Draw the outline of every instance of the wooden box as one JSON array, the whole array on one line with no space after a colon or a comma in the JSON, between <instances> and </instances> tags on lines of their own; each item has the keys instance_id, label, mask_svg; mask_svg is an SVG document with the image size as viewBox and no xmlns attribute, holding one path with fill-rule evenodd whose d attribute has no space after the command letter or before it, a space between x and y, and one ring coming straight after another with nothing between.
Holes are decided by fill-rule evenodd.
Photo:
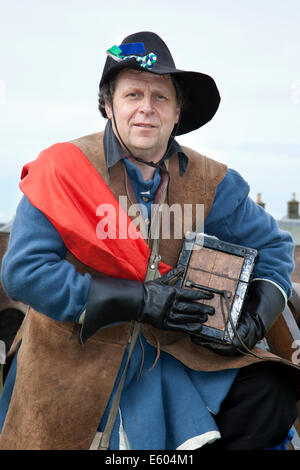
<instances>
[{"instance_id":1,"label":"wooden box","mask_svg":"<svg viewBox=\"0 0 300 470\"><path fill-rule=\"evenodd\" d=\"M178 266L184 266L184 274L177 286L189 289L199 289L214 293L214 298L210 300L203 300L197 301L215 307L215 315L208 316L208 320L203 326L200 337L224 343L230 343L234 330L238 324L249 283L258 252L254 249L222 241L217 238L201 233L187 232L178 262ZM227 304L225 298L227 296Z\"/></svg>"}]
</instances>

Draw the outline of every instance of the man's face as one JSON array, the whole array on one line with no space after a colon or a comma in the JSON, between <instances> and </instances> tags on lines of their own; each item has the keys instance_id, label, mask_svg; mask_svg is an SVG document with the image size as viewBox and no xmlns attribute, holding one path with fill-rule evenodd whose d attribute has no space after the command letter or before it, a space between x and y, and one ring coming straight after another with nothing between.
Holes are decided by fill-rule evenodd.
<instances>
[{"instance_id":1,"label":"man's face","mask_svg":"<svg viewBox=\"0 0 300 470\"><path fill-rule=\"evenodd\" d=\"M177 105L175 88L172 82L171 77L167 75L161 76L147 72L125 69L118 74L113 100L114 113L118 130L123 141L135 156L150 160L157 161L162 157L166 149L169 138L175 124L178 122L180 110ZM110 103L106 103L105 107L108 118L112 119L112 108Z\"/></svg>"}]
</instances>

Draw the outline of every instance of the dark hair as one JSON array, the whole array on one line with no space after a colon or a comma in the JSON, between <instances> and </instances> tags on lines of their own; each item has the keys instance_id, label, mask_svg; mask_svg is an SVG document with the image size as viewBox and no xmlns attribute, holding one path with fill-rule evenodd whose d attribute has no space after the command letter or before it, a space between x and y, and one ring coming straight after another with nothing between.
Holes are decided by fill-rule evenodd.
<instances>
[{"instance_id":1,"label":"dark hair","mask_svg":"<svg viewBox=\"0 0 300 470\"><path fill-rule=\"evenodd\" d=\"M101 114L104 118L108 118L105 109L105 102L113 103L112 101L116 85L117 77L119 75L114 75L109 82L104 83L101 87L99 91L98 98L98 108ZM178 79L171 74L171 78L174 86L175 87L177 103L178 107L183 108L185 103L182 88L179 83Z\"/></svg>"}]
</instances>

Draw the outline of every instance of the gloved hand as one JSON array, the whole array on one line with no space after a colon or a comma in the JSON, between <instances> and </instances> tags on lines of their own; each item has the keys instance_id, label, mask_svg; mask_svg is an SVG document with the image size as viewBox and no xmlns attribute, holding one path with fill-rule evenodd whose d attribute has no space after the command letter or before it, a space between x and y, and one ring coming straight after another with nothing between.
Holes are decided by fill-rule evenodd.
<instances>
[{"instance_id":1,"label":"gloved hand","mask_svg":"<svg viewBox=\"0 0 300 470\"><path fill-rule=\"evenodd\" d=\"M92 278L90 291L87 299L86 310L80 333L80 341L84 344L90 336L94 334L98 329L133 320L150 324L157 328L165 330L182 331L190 334L194 332L198 333L202 327L202 323L206 322L209 315L214 313L213 307L193 301L204 299L213 299L213 294L192 290L179 288L172 285L178 280L183 273L183 268L174 268L162 277L145 283L139 281L111 278Z\"/></svg>"},{"instance_id":2,"label":"gloved hand","mask_svg":"<svg viewBox=\"0 0 300 470\"><path fill-rule=\"evenodd\" d=\"M265 336L284 309L285 305L285 300L283 295L279 289L273 283L261 279L257 279L250 284L243 308L240 321L237 328L237 335L234 336L232 343L227 345L215 342L213 343L196 337L192 337L192 341L203 346L217 353L230 356L239 355L250 350Z\"/></svg>"}]
</instances>

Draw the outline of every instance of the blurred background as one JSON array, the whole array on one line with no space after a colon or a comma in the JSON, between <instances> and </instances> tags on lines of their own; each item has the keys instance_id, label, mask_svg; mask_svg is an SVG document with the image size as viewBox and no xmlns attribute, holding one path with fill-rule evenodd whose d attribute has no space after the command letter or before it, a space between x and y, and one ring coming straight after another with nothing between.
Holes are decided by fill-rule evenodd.
<instances>
[{"instance_id":1,"label":"blurred background","mask_svg":"<svg viewBox=\"0 0 300 470\"><path fill-rule=\"evenodd\" d=\"M214 119L200 130L178 138L178 141L239 171L251 186L251 196L255 201L259 192L267 210L277 219L287 216L287 202L300 196L299 178L300 168L300 27L300 0L187 0L183 2L178 0L117 0L110 2L99 0L16 0L0 1L0 223L8 223L12 218L21 195L18 185L21 169L24 164L36 158L41 150L53 144L102 130L105 124L97 109L98 84L106 56L104 51L115 44L119 44L127 34L143 30L156 31L168 44L178 68L203 72L210 75L216 80L222 99L220 107Z\"/></svg>"}]
</instances>

